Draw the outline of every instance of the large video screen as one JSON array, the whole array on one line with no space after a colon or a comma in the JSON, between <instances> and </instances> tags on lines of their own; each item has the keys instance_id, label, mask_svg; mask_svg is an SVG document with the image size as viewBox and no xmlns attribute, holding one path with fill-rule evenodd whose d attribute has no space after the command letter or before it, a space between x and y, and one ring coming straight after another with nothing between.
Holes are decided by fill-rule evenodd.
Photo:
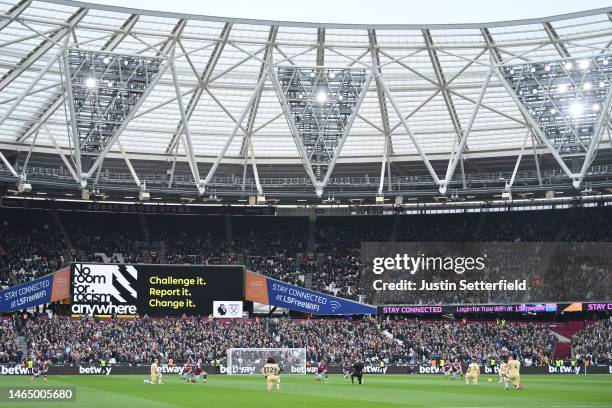
<instances>
[{"instance_id":1,"label":"large video screen","mask_svg":"<svg viewBox=\"0 0 612 408\"><path fill-rule=\"evenodd\" d=\"M231 301L242 301L244 289L244 266L167 265L73 263L70 268L71 278L71 313L76 314L92 315L147 316L207 316L213 313L213 300Z\"/></svg>"},{"instance_id":2,"label":"large video screen","mask_svg":"<svg viewBox=\"0 0 612 408\"><path fill-rule=\"evenodd\" d=\"M557 243L543 242L383 242L383 243L362 243L362 255L361 292L367 296L366 302L377 304L414 305L521 304L553 304L559 302L609 302L612 292L612 243L606 242Z\"/></svg>"}]
</instances>

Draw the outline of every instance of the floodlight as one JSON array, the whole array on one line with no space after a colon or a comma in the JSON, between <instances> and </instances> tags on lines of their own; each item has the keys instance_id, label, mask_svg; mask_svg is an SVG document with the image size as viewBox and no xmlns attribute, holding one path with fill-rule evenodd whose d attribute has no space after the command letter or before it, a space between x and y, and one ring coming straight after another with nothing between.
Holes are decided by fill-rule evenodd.
<instances>
[{"instance_id":1,"label":"floodlight","mask_svg":"<svg viewBox=\"0 0 612 408\"><path fill-rule=\"evenodd\" d=\"M583 89L588 91L592 89L592 84L591 82L587 82L583 84Z\"/></svg>"},{"instance_id":2,"label":"floodlight","mask_svg":"<svg viewBox=\"0 0 612 408\"><path fill-rule=\"evenodd\" d=\"M593 104L592 106L592 110L596 112L599 111L600 107L599 104Z\"/></svg>"},{"instance_id":3,"label":"floodlight","mask_svg":"<svg viewBox=\"0 0 612 408\"><path fill-rule=\"evenodd\" d=\"M566 62L564 66L565 66L565 69L569 70L573 68L573 66L572 62L568 61L569 62Z\"/></svg>"},{"instance_id":4,"label":"floodlight","mask_svg":"<svg viewBox=\"0 0 612 408\"><path fill-rule=\"evenodd\" d=\"M606 59L605 58L602 62L603 65L608 65L608 60Z\"/></svg>"},{"instance_id":5,"label":"floodlight","mask_svg":"<svg viewBox=\"0 0 612 408\"><path fill-rule=\"evenodd\" d=\"M574 102L570 107L570 112L572 116L577 116L583 113L584 107L581 103L577 102Z\"/></svg>"},{"instance_id":6,"label":"floodlight","mask_svg":"<svg viewBox=\"0 0 612 408\"><path fill-rule=\"evenodd\" d=\"M536 72L536 68L532 66L530 69L531 72L534 73Z\"/></svg>"},{"instance_id":7,"label":"floodlight","mask_svg":"<svg viewBox=\"0 0 612 408\"><path fill-rule=\"evenodd\" d=\"M606 87L605 86L605 82L604 81L600 81L599 83L599 87L602 88Z\"/></svg>"},{"instance_id":8,"label":"floodlight","mask_svg":"<svg viewBox=\"0 0 612 408\"><path fill-rule=\"evenodd\" d=\"M310 76L312 78L314 78L316 76L315 71L311 71Z\"/></svg>"},{"instance_id":9,"label":"floodlight","mask_svg":"<svg viewBox=\"0 0 612 408\"><path fill-rule=\"evenodd\" d=\"M587 70L589 66L590 65L588 60L583 60L579 62L579 65L580 69L585 70Z\"/></svg>"},{"instance_id":10,"label":"floodlight","mask_svg":"<svg viewBox=\"0 0 612 408\"><path fill-rule=\"evenodd\" d=\"M342 101L343 100L343 96L341 95L342 94L338 95L338 100Z\"/></svg>"},{"instance_id":11,"label":"floodlight","mask_svg":"<svg viewBox=\"0 0 612 408\"><path fill-rule=\"evenodd\" d=\"M564 93L568 91L568 85L566 84L561 84L558 86L558 90L560 93Z\"/></svg>"},{"instance_id":12,"label":"floodlight","mask_svg":"<svg viewBox=\"0 0 612 408\"><path fill-rule=\"evenodd\" d=\"M555 114L556 113L556 109L555 108L551 108L550 111L551 114Z\"/></svg>"},{"instance_id":13,"label":"floodlight","mask_svg":"<svg viewBox=\"0 0 612 408\"><path fill-rule=\"evenodd\" d=\"M86 84L87 88L88 88L92 89L96 87L96 80L94 78L90 77L86 79Z\"/></svg>"},{"instance_id":14,"label":"floodlight","mask_svg":"<svg viewBox=\"0 0 612 408\"><path fill-rule=\"evenodd\" d=\"M104 64L108 64L110 63L110 59L109 57L105 57L103 60Z\"/></svg>"},{"instance_id":15,"label":"floodlight","mask_svg":"<svg viewBox=\"0 0 612 408\"><path fill-rule=\"evenodd\" d=\"M551 69L550 65L546 65L544 69L545 69L546 72L550 71Z\"/></svg>"},{"instance_id":16,"label":"floodlight","mask_svg":"<svg viewBox=\"0 0 612 408\"><path fill-rule=\"evenodd\" d=\"M532 91L533 94L537 94L538 93L538 89L536 88L535 87Z\"/></svg>"},{"instance_id":17,"label":"floodlight","mask_svg":"<svg viewBox=\"0 0 612 408\"><path fill-rule=\"evenodd\" d=\"M327 96L325 92L324 91L320 91L317 95L317 99L319 103L323 103L326 102L327 98Z\"/></svg>"},{"instance_id":18,"label":"floodlight","mask_svg":"<svg viewBox=\"0 0 612 408\"><path fill-rule=\"evenodd\" d=\"M334 71L330 71L329 73L329 77L330 79L334 79L335 77L335 73Z\"/></svg>"}]
</instances>

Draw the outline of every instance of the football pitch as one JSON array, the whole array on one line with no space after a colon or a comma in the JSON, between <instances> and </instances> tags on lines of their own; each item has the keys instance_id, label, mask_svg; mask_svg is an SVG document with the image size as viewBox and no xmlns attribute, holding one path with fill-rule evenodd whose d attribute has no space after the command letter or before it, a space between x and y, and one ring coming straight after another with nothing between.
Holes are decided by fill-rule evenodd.
<instances>
[{"instance_id":1,"label":"football pitch","mask_svg":"<svg viewBox=\"0 0 612 408\"><path fill-rule=\"evenodd\" d=\"M27 376L12 377L8 376L0 377L0 388L5 394L7 388L65 387L76 387L76 402L0 402L0 407L31 407L102 408L143 407L150 408L175 407L298 408L303 407L333 408L429 407L442 407L465 408L484 407L543 408L570 407L575 408L612 407L612 376L604 375L578 376L523 376L524 390L516 391L512 389L505 391L494 376L482 376L478 386L469 386L459 380L451 381L440 376L378 375L367 375L362 386L354 385L340 375L332 375L328 382L315 382L314 376L282 376L282 392L266 392L264 379L260 376L210 376L209 384L195 384L181 383L177 375L166 375L162 385L143 384L144 376L52 376L47 384L39 380L33 384Z\"/></svg>"}]
</instances>

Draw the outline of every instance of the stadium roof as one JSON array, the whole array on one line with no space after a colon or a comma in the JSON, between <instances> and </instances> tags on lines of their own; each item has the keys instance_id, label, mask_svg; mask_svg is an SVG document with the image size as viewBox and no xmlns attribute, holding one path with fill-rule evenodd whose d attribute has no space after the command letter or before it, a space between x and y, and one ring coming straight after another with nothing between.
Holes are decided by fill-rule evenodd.
<instances>
[{"instance_id":1,"label":"stadium roof","mask_svg":"<svg viewBox=\"0 0 612 408\"><path fill-rule=\"evenodd\" d=\"M157 58L172 68L161 70L135 112L130 112L122 133L97 157L101 168L132 159L139 174L148 168L165 167L173 173L181 168L195 177L193 163L210 191L212 176L242 174L241 166L247 163L249 177L296 175L309 178L300 153L299 137L292 133L291 121L266 70L274 71L280 67L339 69L363 69L373 74L348 133L333 153L337 155L338 169L363 166L375 177L387 161L400 168L403 163L419 163L402 175L431 175L430 161L443 184L450 156L462 149L461 170L465 179L464 160L498 160L510 171L519 152L554 155L541 137L529 131L528 120L497 74L490 70L492 66L594 58L608 53L612 40L612 7L540 19L474 24L390 25L325 24L234 19L130 9L63 0L0 2L0 147L11 162L10 153L32 151L30 166L44 166L46 155L57 157L57 163L77 171L72 114L65 56L69 49L111 55ZM605 132L597 143L600 150L610 148ZM88 175L73 177L93 183L97 166ZM24 153L13 158L23 168ZM262 167L263 175L255 173L252 162ZM188 131L183 131L183 115L188 121ZM261 93L256 86L263 74ZM460 140L469 132L464 148ZM256 190L265 194L258 180ZM177 90L182 97L179 105Z\"/></svg>"}]
</instances>

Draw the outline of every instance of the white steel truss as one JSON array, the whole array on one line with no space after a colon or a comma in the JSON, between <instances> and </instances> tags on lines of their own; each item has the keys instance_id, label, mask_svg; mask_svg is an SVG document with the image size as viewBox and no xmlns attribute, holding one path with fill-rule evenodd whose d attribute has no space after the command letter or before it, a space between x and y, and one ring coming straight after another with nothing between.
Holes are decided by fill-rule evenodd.
<instances>
[{"instance_id":1,"label":"white steel truss","mask_svg":"<svg viewBox=\"0 0 612 408\"><path fill-rule=\"evenodd\" d=\"M526 155L532 156L540 186L543 182L542 164L554 160L578 189L591 175L590 169L610 157L597 152L611 149L603 141L610 125L610 71L603 62L609 57L612 40L612 8L527 21L469 25L338 25L226 19L89 5L68 0L25 0L8 4L0 15L0 124L0 164L13 178L23 178L41 154L53 154L83 186L98 176L106 160L122 159L136 186L144 185L134 160L167 161L170 188L185 177L184 167L176 162L189 164L190 177L200 195L207 189L214 193L238 167L243 175L235 177L246 195L248 182L262 196L267 184L261 180L262 171L269 175L271 165L303 167L316 195L339 188L333 175L348 165L375 163L377 176L371 195L393 195L393 180L401 175L420 176L409 163L422 162L431 181L442 194L470 187L464 163L474 172L476 158L517 157L507 184L510 189L520 180L519 166ZM82 67L68 65L63 57L69 51L92 55L113 55L160 61L159 72L146 91L122 119L106 124L115 127L92 156L79 121L72 84ZM319 134L304 144L304 130L295 121L296 115L278 67L298 72L303 66L318 72L364 71L363 90L331 139ZM13 163L13 152L28 152ZM588 70L579 68L588 60ZM559 92L565 82L568 91Z\"/></svg>"}]
</instances>

